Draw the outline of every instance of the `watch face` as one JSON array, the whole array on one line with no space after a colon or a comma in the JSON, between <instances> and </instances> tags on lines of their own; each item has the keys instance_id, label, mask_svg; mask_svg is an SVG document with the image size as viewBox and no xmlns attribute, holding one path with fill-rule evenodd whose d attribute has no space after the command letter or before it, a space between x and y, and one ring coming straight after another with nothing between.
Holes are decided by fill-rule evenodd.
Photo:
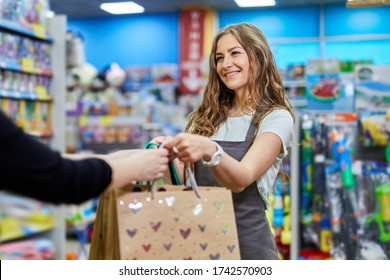
<instances>
[{"instance_id":1,"label":"watch face","mask_svg":"<svg viewBox=\"0 0 390 280\"><path fill-rule=\"evenodd\" d=\"M217 150L212 156L210 160L211 161L205 162L207 161L202 161L204 165L208 166L209 167L213 167L219 165L222 159L223 151L223 150L217 143Z\"/></svg>"},{"instance_id":2,"label":"watch face","mask_svg":"<svg viewBox=\"0 0 390 280\"><path fill-rule=\"evenodd\" d=\"M211 167L216 166L219 164L220 164L222 157L222 153L219 151L217 151L212 157L208 165Z\"/></svg>"},{"instance_id":3,"label":"watch face","mask_svg":"<svg viewBox=\"0 0 390 280\"><path fill-rule=\"evenodd\" d=\"M221 162L222 156L222 154L217 154L216 153L215 158L212 159L212 164L217 165Z\"/></svg>"}]
</instances>

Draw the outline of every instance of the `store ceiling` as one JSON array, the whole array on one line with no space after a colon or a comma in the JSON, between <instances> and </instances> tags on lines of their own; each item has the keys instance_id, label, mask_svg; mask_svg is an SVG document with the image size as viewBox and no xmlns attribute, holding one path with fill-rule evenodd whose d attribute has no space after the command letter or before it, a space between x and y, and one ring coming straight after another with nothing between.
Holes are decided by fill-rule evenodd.
<instances>
[{"instance_id":1,"label":"store ceiling","mask_svg":"<svg viewBox=\"0 0 390 280\"><path fill-rule=\"evenodd\" d=\"M193 6L206 6L218 10L231 10L238 9L238 7L234 0L131 0L141 5L145 8L145 13L159 13L174 12L179 10L184 7ZM101 16L115 16L99 9L99 5L104 2L117 2L123 0L50 0L50 4L51 10L60 15L67 15L68 18L94 17ZM347 0L277 0L277 7L309 6L325 4L345 4Z\"/></svg>"}]
</instances>

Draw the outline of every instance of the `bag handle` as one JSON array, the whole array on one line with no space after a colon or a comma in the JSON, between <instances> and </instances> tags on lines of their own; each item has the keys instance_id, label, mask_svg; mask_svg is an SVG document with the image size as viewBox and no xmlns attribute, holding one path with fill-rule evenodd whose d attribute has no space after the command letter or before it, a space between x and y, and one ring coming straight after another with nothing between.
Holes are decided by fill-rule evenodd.
<instances>
[{"instance_id":1,"label":"bag handle","mask_svg":"<svg viewBox=\"0 0 390 280\"><path fill-rule=\"evenodd\" d=\"M184 163L184 166L187 173L188 173L190 184L195 193L198 198L201 198L199 188L195 179L194 173L193 172L189 164L190 163ZM177 174L175 166L173 161L172 160L169 164L169 169L171 174L172 184L175 185L180 185L180 180ZM145 149L149 149L153 147L163 148L165 144L165 142L160 145L157 144L152 142L150 142L145 145ZM155 197L155 194L157 190L157 184L155 179L153 182L152 180L151 191L152 199L156 198Z\"/></svg>"},{"instance_id":2,"label":"bag handle","mask_svg":"<svg viewBox=\"0 0 390 280\"><path fill-rule=\"evenodd\" d=\"M173 161L170 161L168 166L169 168L171 179L172 185L181 185L181 183L178 175L174 164ZM150 149L154 147L158 147L161 145L152 142L148 142L145 146L146 149Z\"/></svg>"},{"instance_id":3,"label":"bag handle","mask_svg":"<svg viewBox=\"0 0 390 280\"><path fill-rule=\"evenodd\" d=\"M199 188L195 179L194 173L193 172L189 164L190 163L184 163L185 168L188 174L190 182L190 184L195 193L198 198L201 198L199 190Z\"/></svg>"}]
</instances>

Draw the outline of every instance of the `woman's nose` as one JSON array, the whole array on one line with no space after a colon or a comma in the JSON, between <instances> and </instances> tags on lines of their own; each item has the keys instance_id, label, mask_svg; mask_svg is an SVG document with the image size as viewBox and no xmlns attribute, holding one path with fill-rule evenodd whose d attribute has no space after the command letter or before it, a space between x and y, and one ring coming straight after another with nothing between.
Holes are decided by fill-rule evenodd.
<instances>
[{"instance_id":1,"label":"woman's nose","mask_svg":"<svg viewBox=\"0 0 390 280\"><path fill-rule=\"evenodd\" d=\"M221 65L225 68L228 68L232 66L232 58L231 60L230 56L226 56L223 61L223 65Z\"/></svg>"}]
</instances>

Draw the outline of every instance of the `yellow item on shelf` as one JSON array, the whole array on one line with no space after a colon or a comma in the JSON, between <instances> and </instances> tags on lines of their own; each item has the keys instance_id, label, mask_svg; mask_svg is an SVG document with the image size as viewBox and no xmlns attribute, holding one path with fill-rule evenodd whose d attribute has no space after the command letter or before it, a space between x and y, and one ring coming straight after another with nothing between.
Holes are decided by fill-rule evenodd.
<instances>
[{"instance_id":1,"label":"yellow item on shelf","mask_svg":"<svg viewBox=\"0 0 390 280\"><path fill-rule=\"evenodd\" d=\"M22 223L21 225L20 219L13 217L7 216L9 217L5 217L0 220L0 240L2 241L6 241L19 237L23 236L22 227Z\"/></svg>"},{"instance_id":2,"label":"yellow item on shelf","mask_svg":"<svg viewBox=\"0 0 390 280\"><path fill-rule=\"evenodd\" d=\"M51 215L46 214L39 211L35 211L37 212L33 212L26 220L29 224L34 224L43 226L46 228L54 225L54 217Z\"/></svg>"},{"instance_id":3,"label":"yellow item on shelf","mask_svg":"<svg viewBox=\"0 0 390 280\"><path fill-rule=\"evenodd\" d=\"M265 212L268 222L269 222L271 231L274 236L275 236L275 228L271 225L273 225L273 217L274 201L274 196L270 196L268 199L270 203L270 209Z\"/></svg>"},{"instance_id":4,"label":"yellow item on shelf","mask_svg":"<svg viewBox=\"0 0 390 280\"><path fill-rule=\"evenodd\" d=\"M285 194L283 199L284 209L284 220L282 229L281 234L281 243L285 245L287 245L291 244L291 225L290 202L291 200L289 195Z\"/></svg>"},{"instance_id":5,"label":"yellow item on shelf","mask_svg":"<svg viewBox=\"0 0 390 280\"><path fill-rule=\"evenodd\" d=\"M320 233L320 250L325 253L329 253L331 249L332 245L331 246L332 240L332 234L330 230L331 229L322 229Z\"/></svg>"}]
</instances>

